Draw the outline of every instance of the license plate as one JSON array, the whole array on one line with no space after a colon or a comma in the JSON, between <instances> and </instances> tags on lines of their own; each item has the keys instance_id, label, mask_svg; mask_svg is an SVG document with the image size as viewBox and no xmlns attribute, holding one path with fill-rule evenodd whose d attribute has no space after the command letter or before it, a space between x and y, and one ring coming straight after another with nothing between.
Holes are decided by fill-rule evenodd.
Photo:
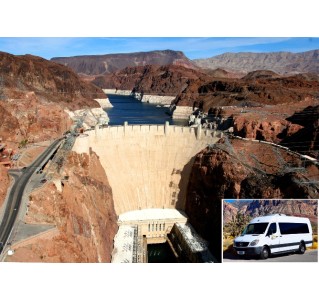
<instances>
[{"instance_id":1,"label":"license plate","mask_svg":"<svg viewBox=\"0 0 319 300\"><path fill-rule=\"evenodd\" d=\"M245 253L245 251L237 251L237 254L240 255L244 255Z\"/></svg>"}]
</instances>

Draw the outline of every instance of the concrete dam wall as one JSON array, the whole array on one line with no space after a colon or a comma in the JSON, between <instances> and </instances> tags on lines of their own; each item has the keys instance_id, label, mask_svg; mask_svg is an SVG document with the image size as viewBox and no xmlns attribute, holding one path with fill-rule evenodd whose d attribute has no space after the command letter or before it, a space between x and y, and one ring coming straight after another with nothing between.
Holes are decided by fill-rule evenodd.
<instances>
[{"instance_id":1,"label":"concrete dam wall","mask_svg":"<svg viewBox=\"0 0 319 300\"><path fill-rule=\"evenodd\" d=\"M104 168L112 189L115 209L117 215L130 211L151 208L176 208L184 211L187 186L194 156L209 144L216 143L220 138L220 133L215 131L176 126L167 125L135 125L113 126L87 131L76 139L73 150L79 153L89 153L90 148L97 153Z\"/></svg>"}]
</instances>

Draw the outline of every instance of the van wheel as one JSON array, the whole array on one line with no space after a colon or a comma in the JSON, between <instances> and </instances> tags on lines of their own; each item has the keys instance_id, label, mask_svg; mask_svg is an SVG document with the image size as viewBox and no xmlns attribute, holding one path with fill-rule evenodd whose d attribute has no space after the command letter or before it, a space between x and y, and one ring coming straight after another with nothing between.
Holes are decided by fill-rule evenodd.
<instances>
[{"instance_id":1,"label":"van wheel","mask_svg":"<svg viewBox=\"0 0 319 300\"><path fill-rule=\"evenodd\" d=\"M270 252L268 247L266 246L264 246L261 251L260 256L261 259L266 259L270 256Z\"/></svg>"},{"instance_id":2,"label":"van wheel","mask_svg":"<svg viewBox=\"0 0 319 300\"><path fill-rule=\"evenodd\" d=\"M300 254L304 254L306 250L305 246L303 242L301 242L299 246L298 253Z\"/></svg>"}]
</instances>

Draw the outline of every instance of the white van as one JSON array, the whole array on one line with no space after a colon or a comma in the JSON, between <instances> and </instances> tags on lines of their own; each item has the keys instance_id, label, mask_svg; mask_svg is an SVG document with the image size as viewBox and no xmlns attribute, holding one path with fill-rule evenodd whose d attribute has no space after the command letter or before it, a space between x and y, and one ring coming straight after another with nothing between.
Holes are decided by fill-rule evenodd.
<instances>
[{"instance_id":1,"label":"white van","mask_svg":"<svg viewBox=\"0 0 319 300\"><path fill-rule=\"evenodd\" d=\"M249 223L240 236L236 237L233 245L235 250L238 255L257 255L266 260L271 254L276 254L288 252L297 252L302 254L306 251L306 247L312 246L312 229L311 224L308 218L304 218L282 215L284 214L277 214L273 215L263 216L255 218Z\"/></svg>"}]
</instances>

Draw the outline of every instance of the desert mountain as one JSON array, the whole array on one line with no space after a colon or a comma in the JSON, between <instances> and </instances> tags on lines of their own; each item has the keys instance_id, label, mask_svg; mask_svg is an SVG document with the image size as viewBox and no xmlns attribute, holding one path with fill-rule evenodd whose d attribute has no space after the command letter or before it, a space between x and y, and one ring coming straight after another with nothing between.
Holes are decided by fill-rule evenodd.
<instances>
[{"instance_id":1,"label":"desert mountain","mask_svg":"<svg viewBox=\"0 0 319 300\"><path fill-rule=\"evenodd\" d=\"M77 73L80 73L88 75L98 75L112 73L125 68L130 67L150 65L166 65L170 64L183 66L189 68L193 68L197 69L196 65L190 60L180 51L164 50L162 51L139 52L133 53L113 54L66 57L56 57L51 59L51 60L70 67Z\"/></svg>"},{"instance_id":2,"label":"desert mountain","mask_svg":"<svg viewBox=\"0 0 319 300\"><path fill-rule=\"evenodd\" d=\"M280 213L288 215L301 216L310 217L314 217L318 215L318 204L317 200L288 200L284 201L280 200L255 200L248 205L246 211L250 216L256 216L268 214Z\"/></svg>"},{"instance_id":3,"label":"desert mountain","mask_svg":"<svg viewBox=\"0 0 319 300\"><path fill-rule=\"evenodd\" d=\"M208 77L204 80L199 80L191 82L185 90L176 97L176 104L184 106L193 106L195 102L202 101L204 110L207 111L211 108L217 106L231 106L229 105L241 106L276 105L282 103L290 103L299 102L309 95L319 99L319 82L316 76L312 76L308 74L301 74L289 76L285 76L277 74L271 71L259 70L249 73L241 79L232 79L228 78L220 79L212 79Z\"/></svg>"},{"instance_id":4,"label":"desert mountain","mask_svg":"<svg viewBox=\"0 0 319 300\"><path fill-rule=\"evenodd\" d=\"M318 200L282 200L278 199L274 200L271 200L254 200L244 206L239 210L231 203L224 203L224 220L226 223L231 220L231 216L236 215L237 211L253 218L256 217L271 214L277 214L277 213L296 216L305 217L309 218L317 224L318 208Z\"/></svg>"},{"instance_id":5,"label":"desert mountain","mask_svg":"<svg viewBox=\"0 0 319 300\"><path fill-rule=\"evenodd\" d=\"M27 92L33 92L38 96L44 99L55 102L64 102L66 106L77 108L84 106L92 107L96 107L97 103L93 99L106 97L102 90L92 84L83 81L69 68L53 62L44 59L40 57L29 55L17 56L2 52L0 52L0 99L4 100L12 98L23 98Z\"/></svg>"},{"instance_id":6,"label":"desert mountain","mask_svg":"<svg viewBox=\"0 0 319 300\"><path fill-rule=\"evenodd\" d=\"M233 203L229 203L224 201L223 204L223 222L226 223L230 222L231 221L233 216L237 216L236 215L238 212L238 208L233 205Z\"/></svg>"},{"instance_id":7,"label":"desert mountain","mask_svg":"<svg viewBox=\"0 0 319 300\"><path fill-rule=\"evenodd\" d=\"M314 50L310 51L297 53L285 52L259 53L244 52L238 53L226 53L205 59L197 59L192 61L199 67L207 69L215 69L220 68L233 71L250 72L256 70L270 70L277 73L282 74L311 73L319 74L319 50Z\"/></svg>"},{"instance_id":8,"label":"desert mountain","mask_svg":"<svg viewBox=\"0 0 319 300\"><path fill-rule=\"evenodd\" d=\"M218 68L216 69L202 69L200 70L206 73L206 74L215 78L240 78L247 74L246 73L239 71L234 72L223 70L225 69Z\"/></svg>"},{"instance_id":9,"label":"desert mountain","mask_svg":"<svg viewBox=\"0 0 319 300\"><path fill-rule=\"evenodd\" d=\"M157 65L148 65L146 66L128 67L117 72L96 77L92 82L96 85L102 88L116 88L124 90L132 90L133 88L137 91L142 91L147 94L168 95L176 95L183 91L190 83L196 80L202 81L203 80L210 77L205 73L179 65L167 65L163 66Z\"/></svg>"},{"instance_id":10,"label":"desert mountain","mask_svg":"<svg viewBox=\"0 0 319 300\"><path fill-rule=\"evenodd\" d=\"M101 98L106 98L102 90L91 83L82 81L70 68L61 65L32 55L17 56L2 52L0 52L0 116L2 121L0 124L0 136L5 140L10 140L18 142L25 138L31 141L38 141L53 138L62 134L70 125L70 120L64 110L65 109L74 110L82 108L88 108L99 107L99 104L92 99Z\"/></svg>"}]
</instances>

